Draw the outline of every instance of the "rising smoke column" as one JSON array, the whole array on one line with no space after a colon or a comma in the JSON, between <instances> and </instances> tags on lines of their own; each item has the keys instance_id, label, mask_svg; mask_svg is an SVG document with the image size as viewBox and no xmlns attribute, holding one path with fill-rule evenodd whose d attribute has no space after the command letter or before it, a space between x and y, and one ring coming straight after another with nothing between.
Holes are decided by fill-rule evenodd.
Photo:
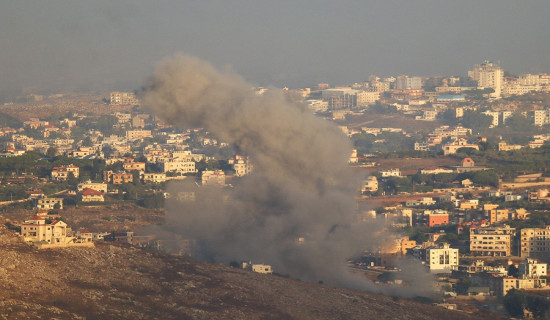
<instances>
[{"instance_id":1,"label":"rising smoke column","mask_svg":"<svg viewBox=\"0 0 550 320\"><path fill-rule=\"evenodd\" d=\"M231 190L228 199L220 189L205 187L198 189L195 202L168 203L165 229L199 241L203 259L219 262L228 262L232 260L246 260L273 265L276 271L309 281L323 281L329 284L375 290L368 281L348 273L345 259L366 249L368 245L375 247L383 240L380 226L371 224L357 224L355 217L356 211L354 197L357 181L347 163L351 150L350 142L335 125L311 114L304 106L289 102L279 90L271 90L261 96L255 95L250 84L232 72L217 70L208 63L193 57L178 55L160 63L142 92L142 100L158 117L181 128L204 128L222 141L230 143L239 153L250 157L255 169ZM171 192L175 193L187 186L173 185ZM301 237L305 238L303 242L296 241Z\"/></svg>"}]
</instances>

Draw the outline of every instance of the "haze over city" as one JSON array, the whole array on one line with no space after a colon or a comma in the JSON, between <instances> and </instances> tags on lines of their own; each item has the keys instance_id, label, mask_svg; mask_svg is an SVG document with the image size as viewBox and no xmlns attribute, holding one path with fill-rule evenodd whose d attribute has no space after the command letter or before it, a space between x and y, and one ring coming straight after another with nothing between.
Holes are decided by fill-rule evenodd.
<instances>
[{"instance_id":1,"label":"haze over city","mask_svg":"<svg viewBox=\"0 0 550 320\"><path fill-rule=\"evenodd\" d=\"M290 86L310 86L319 82L340 83L362 81L372 74L383 76L399 74L424 75L464 75L468 67L485 60L499 61L511 73L550 71L550 60L545 53L550 50L550 20L547 16L550 9L549 1L426 1L266 1L125 1L54 1L3 1L0 5L0 29L2 48L0 54L1 94L18 93L21 89L40 90L102 90L106 89L133 90L140 86L158 61L181 51L204 59L219 67L231 67L248 81L258 85Z\"/></svg>"},{"instance_id":2,"label":"haze over city","mask_svg":"<svg viewBox=\"0 0 550 320\"><path fill-rule=\"evenodd\" d=\"M550 62L549 1L220 1L104 1L31 0L0 2L0 270L0 318L13 319L447 319L550 318Z\"/></svg>"}]
</instances>

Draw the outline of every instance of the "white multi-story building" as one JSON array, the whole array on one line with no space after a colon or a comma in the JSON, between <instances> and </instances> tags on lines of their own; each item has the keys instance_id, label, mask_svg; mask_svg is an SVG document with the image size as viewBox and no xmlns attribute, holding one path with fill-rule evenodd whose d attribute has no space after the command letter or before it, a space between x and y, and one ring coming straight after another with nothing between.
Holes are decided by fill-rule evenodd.
<instances>
[{"instance_id":1,"label":"white multi-story building","mask_svg":"<svg viewBox=\"0 0 550 320\"><path fill-rule=\"evenodd\" d=\"M252 171L252 166L249 162L249 161L248 157L244 157L236 154L235 159L230 159L228 163L232 163L233 169L235 171L235 175L238 176L242 176L246 175Z\"/></svg>"},{"instance_id":2,"label":"white multi-story building","mask_svg":"<svg viewBox=\"0 0 550 320\"><path fill-rule=\"evenodd\" d=\"M70 232L70 228L67 227L67 224L62 221L58 221L54 220L50 221L43 217L36 216L26 221L21 225L21 234L25 241L33 243L40 242L44 242L50 244L64 244L72 241L75 238L67 236Z\"/></svg>"},{"instance_id":3,"label":"white multi-story building","mask_svg":"<svg viewBox=\"0 0 550 320\"><path fill-rule=\"evenodd\" d=\"M395 169L381 170L380 173L381 177L401 177L400 170L399 168L393 168Z\"/></svg>"},{"instance_id":4,"label":"white multi-story building","mask_svg":"<svg viewBox=\"0 0 550 320\"><path fill-rule=\"evenodd\" d=\"M420 77L411 77L404 75L398 75L396 79L395 84L395 88L398 89L421 89L422 87L422 78Z\"/></svg>"},{"instance_id":5,"label":"white multi-story building","mask_svg":"<svg viewBox=\"0 0 550 320\"><path fill-rule=\"evenodd\" d=\"M426 259L425 263L429 268L431 273L451 273L452 268L457 268L459 264L459 249L450 248L449 244L445 243L440 243L439 246L430 247L426 248Z\"/></svg>"},{"instance_id":6,"label":"white multi-story building","mask_svg":"<svg viewBox=\"0 0 550 320\"><path fill-rule=\"evenodd\" d=\"M195 162L188 159L174 158L176 159L158 159L163 160L161 163L161 168L164 173L171 172L173 171L179 173L192 173L196 172Z\"/></svg>"},{"instance_id":7,"label":"white multi-story building","mask_svg":"<svg viewBox=\"0 0 550 320\"><path fill-rule=\"evenodd\" d=\"M485 88L491 88L495 91L489 95L493 98L500 98L502 93L503 85L503 77L504 73L501 67L496 64L492 63L486 60L483 64L474 66L474 69L468 72L468 76L474 80L478 82L478 88L484 89Z\"/></svg>"},{"instance_id":8,"label":"white multi-story building","mask_svg":"<svg viewBox=\"0 0 550 320\"><path fill-rule=\"evenodd\" d=\"M523 263L519 264L519 276L522 277L532 278L535 277L546 277L547 275L547 264L545 263L539 263L537 260L533 259L526 259Z\"/></svg>"},{"instance_id":9,"label":"white multi-story building","mask_svg":"<svg viewBox=\"0 0 550 320\"><path fill-rule=\"evenodd\" d=\"M378 189L378 181L376 177L377 176L368 176L366 180L362 181L361 188L361 193L368 192L376 192Z\"/></svg>"}]
</instances>

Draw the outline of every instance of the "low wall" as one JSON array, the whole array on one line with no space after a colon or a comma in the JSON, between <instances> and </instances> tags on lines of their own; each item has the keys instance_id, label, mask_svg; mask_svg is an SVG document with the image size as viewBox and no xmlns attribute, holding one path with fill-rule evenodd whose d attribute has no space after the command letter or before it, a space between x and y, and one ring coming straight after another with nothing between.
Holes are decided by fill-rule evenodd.
<instances>
[{"instance_id":1,"label":"low wall","mask_svg":"<svg viewBox=\"0 0 550 320\"><path fill-rule=\"evenodd\" d=\"M54 244L36 244L34 245L40 249L58 248L77 247L94 247L94 243L92 242L88 242L84 243L74 243Z\"/></svg>"}]
</instances>

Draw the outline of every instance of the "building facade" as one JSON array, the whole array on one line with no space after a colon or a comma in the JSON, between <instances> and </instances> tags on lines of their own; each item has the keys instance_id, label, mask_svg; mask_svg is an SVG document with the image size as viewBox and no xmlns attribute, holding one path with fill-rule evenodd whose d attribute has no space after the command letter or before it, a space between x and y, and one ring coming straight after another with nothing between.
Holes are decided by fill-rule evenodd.
<instances>
[{"instance_id":1,"label":"building facade","mask_svg":"<svg viewBox=\"0 0 550 320\"><path fill-rule=\"evenodd\" d=\"M470 229L470 252L474 254L488 256L510 256L512 252L512 243L516 230L507 226L499 228L499 227L476 228Z\"/></svg>"}]
</instances>

